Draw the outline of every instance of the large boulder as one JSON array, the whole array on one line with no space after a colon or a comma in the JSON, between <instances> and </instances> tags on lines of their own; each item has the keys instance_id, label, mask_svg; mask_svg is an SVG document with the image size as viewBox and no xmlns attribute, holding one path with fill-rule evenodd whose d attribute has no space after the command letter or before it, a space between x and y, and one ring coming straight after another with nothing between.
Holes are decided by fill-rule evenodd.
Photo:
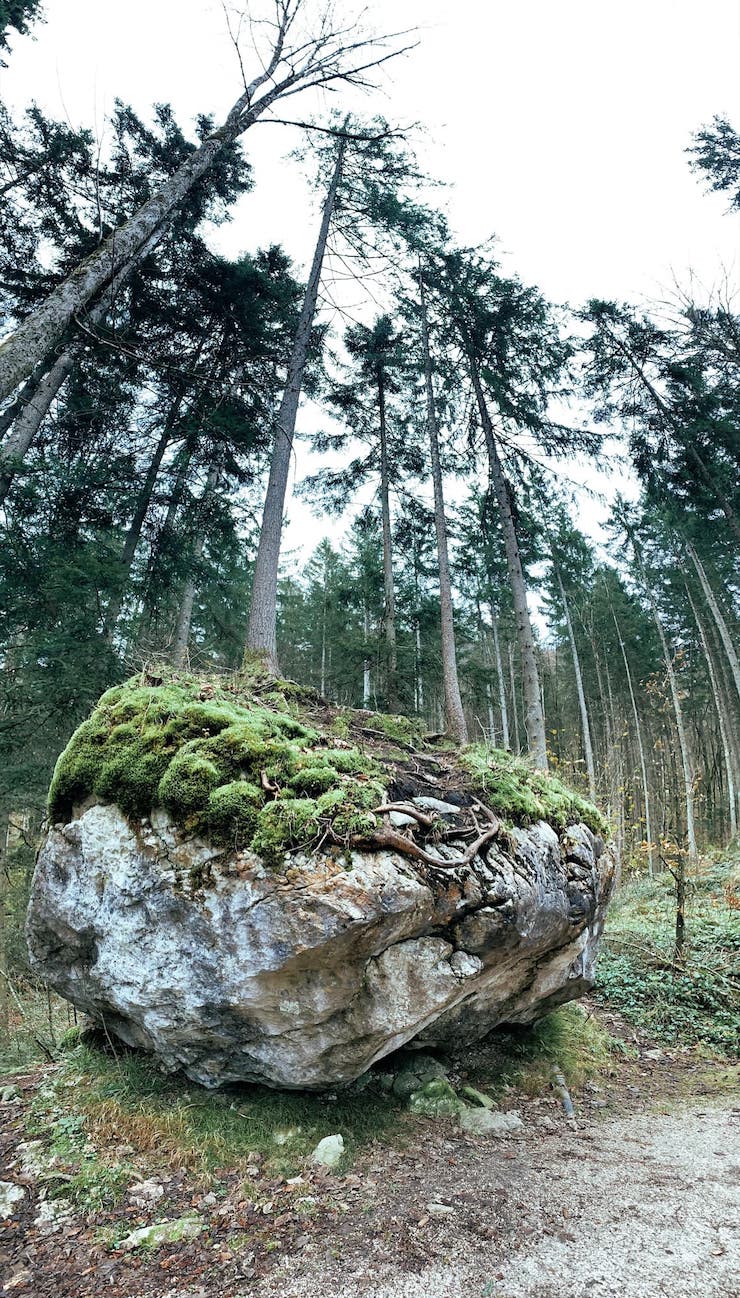
<instances>
[{"instance_id":1,"label":"large boulder","mask_svg":"<svg viewBox=\"0 0 740 1298\"><path fill-rule=\"evenodd\" d=\"M495 815L495 789L489 781L483 803L475 798L476 771L485 757L476 753L466 782L441 756L425 789L430 758L404 757L413 745L398 738L374 741L373 770L355 774L361 788L380 778L387 800L374 810L366 797L360 820L338 822L336 797L330 811L316 811L316 842L264 854L253 850L259 827L250 821L251 842L240 846L235 827L219 837L191 805L186 819L158 804L145 815L79 787L79 804L51 803L67 812L47 832L34 877L27 926L31 965L54 989L130 1045L153 1051L164 1064L209 1087L243 1079L280 1087L320 1089L350 1082L385 1055L410 1042L441 1046L477 1039L501 1023L526 1023L588 989L614 873L613 858L593 824L506 823ZM286 777L273 763L263 780L253 778L273 826ZM313 779L334 742L315 729L302 742ZM117 719L120 695L107 705L109 733L138 721ZM381 721L362 716L350 724L372 737ZM82 761L78 739L65 758L77 771ZM107 740L102 739L98 769L104 764ZM199 741L184 738L190 757ZM450 792L454 773L463 791ZM343 788L355 777L343 770ZM212 776L205 797L214 800ZM335 742L346 756L347 739Z\"/></svg>"}]
</instances>

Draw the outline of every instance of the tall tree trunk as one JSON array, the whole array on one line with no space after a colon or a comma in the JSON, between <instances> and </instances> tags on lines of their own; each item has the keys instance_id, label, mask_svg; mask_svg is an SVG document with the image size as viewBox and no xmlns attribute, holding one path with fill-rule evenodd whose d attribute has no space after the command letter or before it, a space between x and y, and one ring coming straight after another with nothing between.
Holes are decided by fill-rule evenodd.
<instances>
[{"instance_id":1,"label":"tall tree trunk","mask_svg":"<svg viewBox=\"0 0 740 1298\"><path fill-rule=\"evenodd\" d=\"M740 724L738 724L738 706L728 663L715 625L711 623L705 631L713 656L714 667L719 689L719 693L725 719L725 727L733 759L733 766L736 773L735 785L738 798L740 798Z\"/></svg>"},{"instance_id":2,"label":"tall tree trunk","mask_svg":"<svg viewBox=\"0 0 740 1298\"><path fill-rule=\"evenodd\" d=\"M121 226L117 228L32 312L0 347L0 401L5 400L31 373L64 333L76 315L148 244L153 247L162 236L172 216L228 146L241 135L283 94L307 80L309 70L294 69L279 83L273 79L282 58L288 14L280 24L269 61L233 105L221 127L210 135L139 209ZM254 97L263 86L269 86L259 98Z\"/></svg>"},{"instance_id":3,"label":"tall tree trunk","mask_svg":"<svg viewBox=\"0 0 740 1298\"><path fill-rule=\"evenodd\" d=\"M415 709L418 715L422 715L424 706L424 688L422 672L422 654L421 631L418 616L415 621Z\"/></svg>"},{"instance_id":4,"label":"tall tree trunk","mask_svg":"<svg viewBox=\"0 0 740 1298\"><path fill-rule=\"evenodd\" d=\"M740 667L737 654L728 628L707 578L704 568L693 546L687 542L686 547L688 553L696 570L701 587L723 644L732 673L734 684L740 698Z\"/></svg>"},{"instance_id":5,"label":"tall tree trunk","mask_svg":"<svg viewBox=\"0 0 740 1298\"><path fill-rule=\"evenodd\" d=\"M262 655L268 668L274 672L278 671L276 640L276 610L278 573L284 508L297 414L316 307L322 267L343 166L346 142L343 137L339 142L333 174L324 203L320 230L288 368L286 385L277 417L272 457L255 568L246 649Z\"/></svg>"},{"instance_id":6,"label":"tall tree trunk","mask_svg":"<svg viewBox=\"0 0 740 1298\"><path fill-rule=\"evenodd\" d=\"M687 598L697 626L703 650L718 719L719 729L727 780L727 790L731 837L736 838L738 830L737 783L734 759L725 722L724 708L718 681L704 628L687 583L685 587Z\"/></svg>"},{"instance_id":7,"label":"tall tree trunk","mask_svg":"<svg viewBox=\"0 0 740 1298\"><path fill-rule=\"evenodd\" d=\"M568 603L560 572L553 559L553 567L557 580L563 606L573 663L583 735L585 757L589 786L589 792L592 803L596 801L596 778L589 717L586 702L579 656Z\"/></svg>"},{"instance_id":8,"label":"tall tree trunk","mask_svg":"<svg viewBox=\"0 0 740 1298\"><path fill-rule=\"evenodd\" d=\"M509 722L504 674L502 662L498 624L498 619L492 604L490 608L495 659L498 683L499 700L502 728L502 738L503 746L506 751L510 750Z\"/></svg>"},{"instance_id":9,"label":"tall tree trunk","mask_svg":"<svg viewBox=\"0 0 740 1298\"><path fill-rule=\"evenodd\" d=\"M202 557L206 535L205 514L219 478L219 468L212 464L198 506L198 529L192 542L190 553L189 572L183 587L179 611L173 641L172 655L174 664L177 668L182 668L186 663L196 589L196 569Z\"/></svg>"},{"instance_id":10,"label":"tall tree trunk","mask_svg":"<svg viewBox=\"0 0 740 1298\"><path fill-rule=\"evenodd\" d=\"M369 710L371 705L371 662L369 657L365 656L363 660L363 708ZM365 649L367 654L367 647L369 639L370 629L370 621L368 608L365 602L363 612L363 628Z\"/></svg>"},{"instance_id":11,"label":"tall tree trunk","mask_svg":"<svg viewBox=\"0 0 740 1298\"><path fill-rule=\"evenodd\" d=\"M322 604L321 639L320 687L320 693L323 699L326 694L326 671L327 655L326 632L327 599L326 578L326 571L324 577Z\"/></svg>"},{"instance_id":12,"label":"tall tree trunk","mask_svg":"<svg viewBox=\"0 0 740 1298\"><path fill-rule=\"evenodd\" d=\"M440 592L442 664L447 728L460 745L468 743L468 731L462 703L458 678L454 623L442 473L439 446L439 432L433 384L433 376L423 278L420 272L420 314L424 360L427 426L432 474Z\"/></svg>"},{"instance_id":13,"label":"tall tree trunk","mask_svg":"<svg viewBox=\"0 0 740 1298\"><path fill-rule=\"evenodd\" d=\"M519 713L517 697L514 661L514 654L513 645L509 642L508 649L509 681L510 685L513 719L514 727L515 749L517 754L521 754L521 747L519 723Z\"/></svg>"},{"instance_id":14,"label":"tall tree trunk","mask_svg":"<svg viewBox=\"0 0 740 1298\"><path fill-rule=\"evenodd\" d=\"M33 394L18 416L9 435L0 449L0 504L4 503L10 490L18 468L29 450L41 425L58 393L73 369L84 347L83 339L77 339L66 348L40 380Z\"/></svg>"},{"instance_id":15,"label":"tall tree trunk","mask_svg":"<svg viewBox=\"0 0 740 1298\"><path fill-rule=\"evenodd\" d=\"M528 749L536 766L548 770L544 714L541 701L539 678L531 620L527 603L526 589L509 494L503 471L493 428L483 391L476 361L470 356L470 370L488 453L491 476L496 496L505 544L507 563L512 592L522 667L522 680L525 705L525 725Z\"/></svg>"},{"instance_id":16,"label":"tall tree trunk","mask_svg":"<svg viewBox=\"0 0 740 1298\"><path fill-rule=\"evenodd\" d=\"M187 481L187 477L194 451L191 443L185 443L176 457L177 463L174 481L170 492L165 518L151 546L145 575L142 585L142 610L141 621L137 636L137 644L140 649L144 646L146 638L151 632L155 617L155 609L152 592L155 586L155 574L163 552L173 534L175 521L182 499Z\"/></svg>"},{"instance_id":17,"label":"tall tree trunk","mask_svg":"<svg viewBox=\"0 0 740 1298\"><path fill-rule=\"evenodd\" d=\"M698 858L695 824L694 770L686 732L679 688L673 665L673 660L654 596L638 555L638 564L644 589L648 598L661 645L672 701L680 754L683 780L688 852L689 862L692 867L696 866Z\"/></svg>"},{"instance_id":18,"label":"tall tree trunk","mask_svg":"<svg viewBox=\"0 0 740 1298\"><path fill-rule=\"evenodd\" d=\"M614 610L611 609L627 679L638 747L641 775L645 820L645 828L648 850L648 872L652 876L654 872L655 841L653 835L650 797L644 744L641 724L634 691L631 672L624 643Z\"/></svg>"},{"instance_id":19,"label":"tall tree trunk","mask_svg":"<svg viewBox=\"0 0 740 1298\"><path fill-rule=\"evenodd\" d=\"M10 1034L9 991L9 970L7 934L8 930L7 919L8 898L10 889L10 871L7 863L9 831L9 816L5 811L0 817L0 995L0 1042L7 1045Z\"/></svg>"},{"instance_id":20,"label":"tall tree trunk","mask_svg":"<svg viewBox=\"0 0 740 1298\"><path fill-rule=\"evenodd\" d=\"M419 612L420 606L419 583L419 560L418 541L414 536L413 547L415 607L414 619L415 669L415 711L420 717L423 713L424 705L424 687L422 665L422 642Z\"/></svg>"},{"instance_id":21,"label":"tall tree trunk","mask_svg":"<svg viewBox=\"0 0 740 1298\"><path fill-rule=\"evenodd\" d=\"M392 560L392 544L390 502L390 493L384 377L381 365L377 376L380 446L380 489L383 545L384 613L384 626L387 655L387 696L389 711L394 712L398 710L398 679L396 621L394 579Z\"/></svg>"},{"instance_id":22,"label":"tall tree trunk","mask_svg":"<svg viewBox=\"0 0 740 1298\"><path fill-rule=\"evenodd\" d=\"M491 686L490 680L486 682L486 698L488 726L488 743L495 748L496 745L496 735L495 716L493 704L493 692Z\"/></svg>"},{"instance_id":23,"label":"tall tree trunk","mask_svg":"<svg viewBox=\"0 0 740 1298\"><path fill-rule=\"evenodd\" d=\"M0 439L2 439L15 422L18 416L32 398L41 380L55 359L53 355L49 353L38 368L23 385L12 401L8 403L0 415Z\"/></svg>"},{"instance_id":24,"label":"tall tree trunk","mask_svg":"<svg viewBox=\"0 0 740 1298\"><path fill-rule=\"evenodd\" d=\"M621 737L624 727L616 709L609 667L608 654L604 660L604 672L606 680L608 707L612 735L620 737L617 742L612 744L612 760L610 766L610 774L613 784L611 795L612 806L616 809L615 847L618 861L623 861L625 837L625 789L623 747Z\"/></svg>"},{"instance_id":25,"label":"tall tree trunk","mask_svg":"<svg viewBox=\"0 0 740 1298\"><path fill-rule=\"evenodd\" d=\"M0 504L4 503L20 464L29 450L56 397L75 367L84 349L86 340L83 333L71 339L56 359L46 364L37 383L19 410L10 433L0 449ZM117 295L144 256L152 249L152 241L148 240L145 244L107 287L87 315L87 324L93 329L100 326L111 309ZM23 393L29 385L24 385Z\"/></svg>"},{"instance_id":26,"label":"tall tree trunk","mask_svg":"<svg viewBox=\"0 0 740 1298\"><path fill-rule=\"evenodd\" d=\"M120 571L118 577L118 589L110 601L106 613L107 635L112 636L119 616L139 540L148 511L165 452L172 438L172 432L182 401L182 397L178 397L171 407L138 496L135 510L128 527L120 560Z\"/></svg>"}]
</instances>

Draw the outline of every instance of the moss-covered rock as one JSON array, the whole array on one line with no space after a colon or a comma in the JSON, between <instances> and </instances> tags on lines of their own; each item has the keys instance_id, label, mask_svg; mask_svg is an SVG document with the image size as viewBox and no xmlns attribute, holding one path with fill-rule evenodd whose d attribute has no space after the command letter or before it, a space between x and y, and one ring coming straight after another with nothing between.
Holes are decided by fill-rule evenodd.
<instances>
[{"instance_id":1,"label":"moss-covered rock","mask_svg":"<svg viewBox=\"0 0 740 1298\"><path fill-rule=\"evenodd\" d=\"M420 1115L431 1117L445 1117L458 1116L463 1106L451 1085L445 1078L435 1078L427 1082L410 1096L408 1106L411 1112Z\"/></svg>"},{"instance_id":2,"label":"moss-covered rock","mask_svg":"<svg viewBox=\"0 0 740 1298\"><path fill-rule=\"evenodd\" d=\"M500 817L517 825L528 825L542 819L560 831L573 824L582 823L598 835L604 836L609 832L605 819L592 803L564 785L557 777L534 768L525 761L505 751L480 744L470 746L461 752L460 761L468 772L476 789Z\"/></svg>"},{"instance_id":3,"label":"moss-covered rock","mask_svg":"<svg viewBox=\"0 0 740 1298\"><path fill-rule=\"evenodd\" d=\"M291 849L312 850L320 841L347 846L372 837L379 824L375 809L385 801L405 759L418 788L418 762L398 750L423 744L421 722L403 717L333 708L313 692L267 675L260 666L231 677L209 677L170 672L139 676L103 694L90 719L79 727L57 763L48 800L52 821L69 821L74 807L92 797L116 804L132 819L147 817L154 807L163 806L175 823L218 844L255 851L273 866ZM477 745L444 754L443 771L462 804L478 796L505 822L522 827L544 819L559 832L579 821L603 836L607 827L598 810L555 778L500 750Z\"/></svg>"},{"instance_id":4,"label":"moss-covered rock","mask_svg":"<svg viewBox=\"0 0 740 1298\"><path fill-rule=\"evenodd\" d=\"M117 804L132 817L148 816L153 807L164 806L174 821L217 842L258 852L269 863L279 863L289 848L310 848L328 828L339 841L371 825L370 811L386 794L379 765L356 747L336 747L304 720L277 707L272 695L286 698L274 681L270 704L253 692L254 679L244 678L217 684L195 676L179 675L157 684L138 677L104 694L89 720L78 729L57 763L49 796L49 813L52 821L69 820L74 806L92 796Z\"/></svg>"}]
</instances>

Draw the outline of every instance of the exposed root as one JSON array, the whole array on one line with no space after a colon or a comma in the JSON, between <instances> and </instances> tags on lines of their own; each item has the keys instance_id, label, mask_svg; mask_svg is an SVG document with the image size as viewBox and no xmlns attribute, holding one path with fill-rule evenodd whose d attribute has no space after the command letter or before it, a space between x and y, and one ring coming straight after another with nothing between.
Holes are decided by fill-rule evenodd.
<instances>
[{"instance_id":1,"label":"exposed root","mask_svg":"<svg viewBox=\"0 0 740 1298\"><path fill-rule=\"evenodd\" d=\"M422 811L412 803L400 802L382 804L373 809L373 814L386 814L395 811L409 816L415 819L420 824L429 829L434 829L436 818Z\"/></svg>"},{"instance_id":2,"label":"exposed root","mask_svg":"<svg viewBox=\"0 0 740 1298\"><path fill-rule=\"evenodd\" d=\"M359 837L355 840L355 844L366 843L385 848L390 848L432 867L436 870L446 872L468 867L482 847L499 833L499 822L492 824L477 837L462 856L452 861L446 862L427 852L411 839L387 826L381 826L370 835Z\"/></svg>"}]
</instances>

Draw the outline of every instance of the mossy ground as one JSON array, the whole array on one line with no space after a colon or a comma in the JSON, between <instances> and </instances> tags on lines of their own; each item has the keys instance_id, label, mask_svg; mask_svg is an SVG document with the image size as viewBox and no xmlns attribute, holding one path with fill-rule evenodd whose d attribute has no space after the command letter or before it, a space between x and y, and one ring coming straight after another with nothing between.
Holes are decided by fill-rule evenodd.
<instances>
[{"instance_id":1,"label":"mossy ground","mask_svg":"<svg viewBox=\"0 0 740 1298\"><path fill-rule=\"evenodd\" d=\"M117 804L131 817L146 817L154 807L163 806L184 829L237 849L250 848L271 865L280 864L288 849L314 850L322 841L341 846L370 837L377 824L372 810L385 800L408 751L418 751L425 744L419 719L334 708L304 687L267 676L257 664L234 676L210 677L163 671L146 673L104 693L90 718L76 732L56 765L49 797L49 813L52 821L69 820L74 807L92 796ZM522 825L544 818L559 830L579 820L601 834L607 828L597 809L553 778L504 752L476 744L464 750L439 753L446 787L482 797L505 822ZM425 792L445 796L438 779ZM415 779L425 779L417 766Z\"/></svg>"}]
</instances>

